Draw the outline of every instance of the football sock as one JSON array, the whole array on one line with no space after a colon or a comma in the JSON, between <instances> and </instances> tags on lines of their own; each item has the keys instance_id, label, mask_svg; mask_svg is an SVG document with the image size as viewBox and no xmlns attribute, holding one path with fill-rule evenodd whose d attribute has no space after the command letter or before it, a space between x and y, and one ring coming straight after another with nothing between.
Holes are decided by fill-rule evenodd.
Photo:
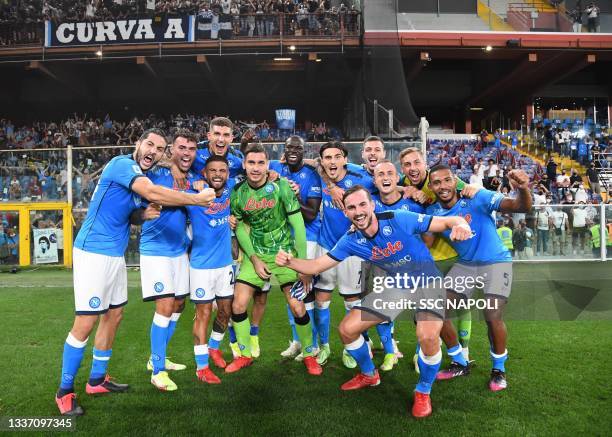
<instances>
[{"instance_id":1,"label":"football sock","mask_svg":"<svg viewBox=\"0 0 612 437\"><path fill-rule=\"evenodd\" d=\"M168 335L171 318L155 313L151 327L150 333L151 351L151 360L153 367L153 375L157 374L165 369L165 364L167 344Z\"/></svg>"},{"instance_id":2,"label":"football sock","mask_svg":"<svg viewBox=\"0 0 612 437\"><path fill-rule=\"evenodd\" d=\"M490 352L492 363L492 368L495 369L505 372L505 363L508 358L508 353L507 349L501 354L495 354L492 349Z\"/></svg>"},{"instance_id":3,"label":"football sock","mask_svg":"<svg viewBox=\"0 0 612 437\"><path fill-rule=\"evenodd\" d=\"M65 394L73 392L74 380L81 364L88 339L81 341L77 340L70 332L66 339L64 346L62 364L62 371L59 395L64 396Z\"/></svg>"},{"instance_id":4,"label":"football sock","mask_svg":"<svg viewBox=\"0 0 612 437\"><path fill-rule=\"evenodd\" d=\"M422 350L419 350L418 364L420 372L419 379L415 390L421 393L428 394L431 392L431 388L440 367L442 357L442 353L439 348L437 352L434 356L425 356Z\"/></svg>"},{"instance_id":5,"label":"football sock","mask_svg":"<svg viewBox=\"0 0 612 437\"><path fill-rule=\"evenodd\" d=\"M236 343L237 341L235 329L234 330L233 324L231 325L229 325L228 328L230 343Z\"/></svg>"},{"instance_id":6,"label":"football sock","mask_svg":"<svg viewBox=\"0 0 612 437\"><path fill-rule=\"evenodd\" d=\"M292 340L295 342L299 342L299 340L295 324L294 317L288 304L287 303L288 320L291 328L292 334Z\"/></svg>"},{"instance_id":7,"label":"football sock","mask_svg":"<svg viewBox=\"0 0 612 437\"><path fill-rule=\"evenodd\" d=\"M462 352L462 348L461 344L457 344L457 345L453 347L448 349L447 352L452 361L457 363L461 365L462 366L467 366L467 362Z\"/></svg>"},{"instance_id":8,"label":"football sock","mask_svg":"<svg viewBox=\"0 0 612 437\"><path fill-rule=\"evenodd\" d=\"M243 356L250 358L252 357L250 346L250 336L251 328L247 313L246 312L239 314L232 314L233 326L236 334L236 338Z\"/></svg>"},{"instance_id":9,"label":"football sock","mask_svg":"<svg viewBox=\"0 0 612 437\"><path fill-rule=\"evenodd\" d=\"M106 350L99 350L94 347L93 350L93 357L91 370L89 380L89 384L93 386L101 384L103 382L106 375L108 364L112 354L112 349Z\"/></svg>"},{"instance_id":10,"label":"football sock","mask_svg":"<svg viewBox=\"0 0 612 437\"><path fill-rule=\"evenodd\" d=\"M199 370L203 368L208 367L209 361L208 345L194 345L194 351L195 359L197 370Z\"/></svg>"},{"instance_id":11,"label":"football sock","mask_svg":"<svg viewBox=\"0 0 612 437\"><path fill-rule=\"evenodd\" d=\"M349 344L345 345L345 348L348 352L355 360L358 364L361 370L361 372L372 377L375 373L375 367L373 362L370 356L369 348L365 340L361 334L357 340Z\"/></svg>"},{"instance_id":12,"label":"football sock","mask_svg":"<svg viewBox=\"0 0 612 437\"><path fill-rule=\"evenodd\" d=\"M315 308L315 316L317 331L319 335L320 343L322 345L329 343L330 317L330 300L325 302L317 302Z\"/></svg>"},{"instance_id":13,"label":"football sock","mask_svg":"<svg viewBox=\"0 0 612 437\"><path fill-rule=\"evenodd\" d=\"M258 336L259 331L259 327L254 325L250 326L250 335L253 336Z\"/></svg>"},{"instance_id":14,"label":"football sock","mask_svg":"<svg viewBox=\"0 0 612 437\"><path fill-rule=\"evenodd\" d=\"M471 311L468 309L461 309L456 311L458 316L457 325L457 329L459 337L459 341L463 348L467 350L471 336L471 324L472 326Z\"/></svg>"},{"instance_id":15,"label":"football sock","mask_svg":"<svg viewBox=\"0 0 612 437\"><path fill-rule=\"evenodd\" d=\"M215 330L214 325L212 330L211 333L209 341L209 348L214 349L219 349L220 347L220 342L223 340L225 332L219 332Z\"/></svg>"},{"instance_id":16,"label":"football sock","mask_svg":"<svg viewBox=\"0 0 612 437\"><path fill-rule=\"evenodd\" d=\"M376 329L384 348L385 354L393 354L394 352L393 340L391 330L392 328L391 323L381 323L376 325Z\"/></svg>"},{"instance_id":17,"label":"football sock","mask_svg":"<svg viewBox=\"0 0 612 437\"><path fill-rule=\"evenodd\" d=\"M298 334L299 340L302 346L302 352L304 357L313 356L312 333L312 328L310 318L307 311L302 317L294 317L296 328Z\"/></svg>"},{"instance_id":18,"label":"football sock","mask_svg":"<svg viewBox=\"0 0 612 437\"><path fill-rule=\"evenodd\" d=\"M168 327L167 343L169 343L176 329L177 324L179 319L181 315L181 313L173 313L170 318L170 321Z\"/></svg>"},{"instance_id":19,"label":"football sock","mask_svg":"<svg viewBox=\"0 0 612 437\"><path fill-rule=\"evenodd\" d=\"M304 305L309 316L312 334L312 344L313 348L318 348L318 335L316 327L315 318L315 309L314 302L308 302Z\"/></svg>"}]
</instances>

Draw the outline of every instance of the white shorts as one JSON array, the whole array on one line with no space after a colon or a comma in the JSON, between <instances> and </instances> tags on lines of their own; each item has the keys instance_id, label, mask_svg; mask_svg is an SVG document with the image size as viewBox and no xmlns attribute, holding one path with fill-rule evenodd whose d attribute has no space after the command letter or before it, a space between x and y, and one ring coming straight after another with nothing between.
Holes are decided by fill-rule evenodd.
<instances>
[{"instance_id":1,"label":"white shorts","mask_svg":"<svg viewBox=\"0 0 612 437\"><path fill-rule=\"evenodd\" d=\"M73 276L75 303L75 311L77 315L93 315L106 313L110 309L117 308L127 304L128 297L127 288L127 272L124 257L115 257L88 252L73 247Z\"/></svg>"},{"instance_id":2,"label":"white shorts","mask_svg":"<svg viewBox=\"0 0 612 437\"><path fill-rule=\"evenodd\" d=\"M316 241L307 241L307 259L315 259L317 256L317 249L318 245Z\"/></svg>"},{"instance_id":3,"label":"white shorts","mask_svg":"<svg viewBox=\"0 0 612 437\"><path fill-rule=\"evenodd\" d=\"M185 298L189 293L189 261L187 253L176 257L172 257L141 255L140 260L141 280L143 301L150 301L162 298L174 297L177 298Z\"/></svg>"},{"instance_id":4,"label":"white shorts","mask_svg":"<svg viewBox=\"0 0 612 437\"><path fill-rule=\"evenodd\" d=\"M189 268L190 282L190 300L196 304L209 303L217 299L229 299L233 297L234 291L235 274L232 265L215 269L199 269Z\"/></svg>"},{"instance_id":5,"label":"white shorts","mask_svg":"<svg viewBox=\"0 0 612 437\"><path fill-rule=\"evenodd\" d=\"M314 287L317 291L332 292L337 284L340 296L353 296L361 294L361 258L354 256L347 258L331 269L321 273ZM322 256L330 251L318 245L317 250L316 257Z\"/></svg>"}]
</instances>

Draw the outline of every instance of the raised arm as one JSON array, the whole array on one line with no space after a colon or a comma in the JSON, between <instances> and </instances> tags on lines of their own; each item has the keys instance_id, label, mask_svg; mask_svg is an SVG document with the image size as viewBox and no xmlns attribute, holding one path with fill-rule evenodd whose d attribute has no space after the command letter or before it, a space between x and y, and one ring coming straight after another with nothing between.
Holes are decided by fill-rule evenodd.
<instances>
[{"instance_id":1,"label":"raised arm","mask_svg":"<svg viewBox=\"0 0 612 437\"><path fill-rule=\"evenodd\" d=\"M193 194L176 191L154 184L147 177L138 177L133 182L131 188L132 190L152 203L165 206L180 206L195 205L208 206L215 198L215 192L212 188L207 188L196 194Z\"/></svg>"},{"instance_id":2,"label":"raised arm","mask_svg":"<svg viewBox=\"0 0 612 437\"><path fill-rule=\"evenodd\" d=\"M472 237L472 231L468 223L462 217L456 216L443 217L433 216L428 230L429 232L440 233L447 230L451 230L451 233L449 237L451 241L463 241Z\"/></svg>"},{"instance_id":3,"label":"raised arm","mask_svg":"<svg viewBox=\"0 0 612 437\"><path fill-rule=\"evenodd\" d=\"M500 205L499 211L505 213L509 213L528 212L532 206L532 197L529 188L529 177L523 170L513 170L508 173L508 178L510 183L513 188L517 189L518 195L516 198L505 198Z\"/></svg>"}]
</instances>

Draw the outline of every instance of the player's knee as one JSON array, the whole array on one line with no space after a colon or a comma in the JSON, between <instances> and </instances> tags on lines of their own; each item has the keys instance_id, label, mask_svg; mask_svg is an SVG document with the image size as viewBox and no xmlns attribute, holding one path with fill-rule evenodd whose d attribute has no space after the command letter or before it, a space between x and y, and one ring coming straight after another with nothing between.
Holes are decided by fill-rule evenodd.
<instances>
[{"instance_id":1,"label":"player's knee","mask_svg":"<svg viewBox=\"0 0 612 437\"><path fill-rule=\"evenodd\" d=\"M117 309L112 309L107 312L104 317L111 323L115 325L119 325L123 318L123 308L115 308Z\"/></svg>"},{"instance_id":2,"label":"player's knee","mask_svg":"<svg viewBox=\"0 0 612 437\"><path fill-rule=\"evenodd\" d=\"M74 323L71 332L75 338L80 341L84 341L88 337L92 331L98 319L97 315L80 315L75 317Z\"/></svg>"},{"instance_id":3,"label":"player's knee","mask_svg":"<svg viewBox=\"0 0 612 437\"><path fill-rule=\"evenodd\" d=\"M185 303L186 299L175 299L174 301L174 305L173 312L176 313L181 313L184 311L185 307Z\"/></svg>"},{"instance_id":4,"label":"player's knee","mask_svg":"<svg viewBox=\"0 0 612 437\"><path fill-rule=\"evenodd\" d=\"M196 316L197 318L210 317L212 307L213 306L209 303L205 304L197 304L196 307Z\"/></svg>"},{"instance_id":5,"label":"player's knee","mask_svg":"<svg viewBox=\"0 0 612 437\"><path fill-rule=\"evenodd\" d=\"M306 313L305 304L301 301L299 301L295 299L290 299L288 303L290 307L290 309L294 316L299 317L303 317Z\"/></svg>"},{"instance_id":6,"label":"player's knee","mask_svg":"<svg viewBox=\"0 0 612 437\"><path fill-rule=\"evenodd\" d=\"M347 344L351 343L357 339L360 334L359 330L354 327L346 318L340 324L338 328L340 337L343 344Z\"/></svg>"},{"instance_id":7,"label":"player's knee","mask_svg":"<svg viewBox=\"0 0 612 437\"><path fill-rule=\"evenodd\" d=\"M232 313L234 314L238 314L245 313L247 310L247 302L243 303L239 301L235 300L232 304Z\"/></svg>"}]
</instances>

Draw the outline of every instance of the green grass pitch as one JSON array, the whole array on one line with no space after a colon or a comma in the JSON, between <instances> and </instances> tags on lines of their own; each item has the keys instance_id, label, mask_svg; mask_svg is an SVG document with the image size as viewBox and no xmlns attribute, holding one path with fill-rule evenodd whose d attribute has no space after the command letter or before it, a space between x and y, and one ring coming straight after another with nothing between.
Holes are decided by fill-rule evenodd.
<instances>
[{"instance_id":1,"label":"green grass pitch","mask_svg":"<svg viewBox=\"0 0 612 437\"><path fill-rule=\"evenodd\" d=\"M355 373L341 365L341 345L335 330L344 312L341 299L335 294L332 309L332 357L321 378L307 375L301 363L283 360L279 354L286 346L290 335L284 302L277 288L272 291L260 333L262 355L252 367L228 376L215 369L223 384L211 387L196 381L191 332L193 308L189 303L168 349L173 361L188 364L188 370L171 374L180 390L166 394L154 390L145 367L149 351L149 331L154 309L153 304L140 301L139 272L129 272L130 300L114 346L109 372L120 381L132 384L129 394L93 398L84 394L84 386L89 372L93 339L89 342L84 361L76 381L76 390L87 414L77 420L77 432L95 435L189 435L510 435L606 435L612 428L612 355L612 270L609 263L515 264L512 317L508 324L510 357L507 363L509 389L500 393L490 393L486 386L490 369L485 323L474 322L470 352L477 365L469 377L435 384L432 393L434 416L418 422L410 416L411 396L417 379L411 360L415 345L414 328L410 321L399 322L395 333L405 357L396 369L382 376L381 386L354 392L342 393L338 387ZM59 381L62 348L73 319L72 276L68 270L27 269L15 275L0 273L0 416L55 416L57 412L53 397ZM227 359L231 358L226 336L223 349ZM558 313L570 321L553 320ZM383 358L380 352L375 355L377 366ZM379 343L374 329L371 334L375 344ZM572 297L578 298L578 311Z\"/></svg>"}]
</instances>

